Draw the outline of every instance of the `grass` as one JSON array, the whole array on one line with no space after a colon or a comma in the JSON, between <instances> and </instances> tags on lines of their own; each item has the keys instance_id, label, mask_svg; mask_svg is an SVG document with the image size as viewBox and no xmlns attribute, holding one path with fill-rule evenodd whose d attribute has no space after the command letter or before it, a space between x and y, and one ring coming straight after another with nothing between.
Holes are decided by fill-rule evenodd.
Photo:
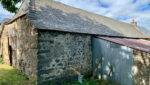
<instances>
[{"instance_id":1,"label":"grass","mask_svg":"<svg viewBox=\"0 0 150 85\"><path fill-rule=\"evenodd\" d=\"M17 70L10 66L2 64L0 64L0 85L35 85L33 82L29 81L27 77L21 72ZM76 81L69 83L64 83L61 85L120 85L118 84L117 84L103 80L93 79L83 79L83 83L81 84L77 81ZM52 85L56 85L54 84L49 84Z\"/></svg>"},{"instance_id":2,"label":"grass","mask_svg":"<svg viewBox=\"0 0 150 85\"><path fill-rule=\"evenodd\" d=\"M10 66L2 64L0 64L0 85L30 85L32 84L28 84L29 82L26 76L23 75L22 72L19 71Z\"/></svg>"},{"instance_id":3,"label":"grass","mask_svg":"<svg viewBox=\"0 0 150 85\"><path fill-rule=\"evenodd\" d=\"M115 83L114 83L103 80L93 79L84 79L82 84L77 81L69 83L65 83L62 85L120 85Z\"/></svg>"},{"instance_id":4,"label":"grass","mask_svg":"<svg viewBox=\"0 0 150 85\"><path fill-rule=\"evenodd\" d=\"M0 56L0 64L2 64L3 60Z\"/></svg>"}]
</instances>

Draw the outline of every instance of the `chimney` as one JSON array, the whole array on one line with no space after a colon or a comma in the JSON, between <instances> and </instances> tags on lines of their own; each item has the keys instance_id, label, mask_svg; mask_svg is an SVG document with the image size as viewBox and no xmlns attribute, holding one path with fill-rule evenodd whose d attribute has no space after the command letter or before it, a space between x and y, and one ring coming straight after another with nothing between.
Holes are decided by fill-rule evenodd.
<instances>
[{"instance_id":1,"label":"chimney","mask_svg":"<svg viewBox=\"0 0 150 85\"><path fill-rule=\"evenodd\" d=\"M137 21L136 23L134 19L132 19L131 25L135 26L136 28L137 26Z\"/></svg>"}]
</instances>

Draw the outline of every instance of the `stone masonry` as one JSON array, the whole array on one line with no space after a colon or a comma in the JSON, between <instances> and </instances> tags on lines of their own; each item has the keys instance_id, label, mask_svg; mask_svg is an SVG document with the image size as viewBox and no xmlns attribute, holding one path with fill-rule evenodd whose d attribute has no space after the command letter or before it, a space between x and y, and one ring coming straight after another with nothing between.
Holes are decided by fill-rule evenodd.
<instances>
[{"instance_id":1,"label":"stone masonry","mask_svg":"<svg viewBox=\"0 0 150 85\"><path fill-rule=\"evenodd\" d=\"M92 61L91 42L91 36L86 35L82 34L67 33L63 32L48 31L38 30L38 83L41 85L53 82L57 83L57 81L69 81L75 78L77 79L77 74L76 76L75 72L68 66L71 65L79 71L82 75L86 76L91 74L92 68Z\"/></svg>"},{"instance_id":2,"label":"stone masonry","mask_svg":"<svg viewBox=\"0 0 150 85\"><path fill-rule=\"evenodd\" d=\"M29 23L29 21L26 16L24 16L18 19L14 22L8 25L5 25L5 27L2 34L1 41L3 53L3 59L5 64L7 64L11 65L10 62L12 63L12 66L20 70L25 74L27 75L29 79L33 79L37 80L37 34L38 34L36 30L33 26L33 25ZM13 58L11 59L10 60L10 55ZM11 46L11 50L10 48Z\"/></svg>"},{"instance_id":3,"label":"stone masonry","mask_svg":"<svg viewBox=\"0 0 150 85\"><path fill-rule=\"evenodd\" d=\"M141 52L143 51L134 50L134 56L133 54L134 58L133 56L134 60L133 72L134 76L134 85L150 85L150 54L149 53Z\"/></svg>"}]
</instances>

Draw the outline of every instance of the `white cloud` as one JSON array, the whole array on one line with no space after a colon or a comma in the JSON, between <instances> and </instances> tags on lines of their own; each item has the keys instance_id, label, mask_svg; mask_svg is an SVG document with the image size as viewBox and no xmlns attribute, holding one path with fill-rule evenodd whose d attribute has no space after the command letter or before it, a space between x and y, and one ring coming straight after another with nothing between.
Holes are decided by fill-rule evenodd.
<instances>
[{"instance_id":1,"label":"white cloud","mask_svg":"<svg viewBox=\"0 0 150 85\"><path fill-rule=\"evenodd\" d=\"M130 23L131 19L133 18L137 21L138 25L145 27L150 29L150 7L149 10L142 11L141 9L147 6L150 1L150 0L55 0L72 6L79 8L92 12L103 15L109 17L116 19L124 18L120 21L123 21L129 23ZM107 5L109 7L104 7L99 4Z\"/></svg>"},{"instance_id":2,"label":"white cloud","mask_svg":"<svg viewBox=\"0 0 150 85\"><path fill-rule=\"evenodd\" d=\"M14 14L10 13L3 8L1 4L0 5L0 14L5 15L12 15Z\"/></svg>"},{"instance_id":3,"label":"white cloud","mask_svg":"<svg viewBox=\"0 0 150 85\"><path fill-rule=\"evenodd\" d=\"M99 2L98 0L92 0L92 2L91 4L91 0L57 0L55 1L64 2L62 3L67 4L74 7L79 8L90 11L90 12L101 13L103 14L104 13L108 10L104 9L106 8L100 7Z\"/></svg>"},{"instance_id":4,"label":"white cloud","mask_svg":"<svg viewBox=\"0 0 150 85\"><path fill-rule=\"evenodd\" d=\"M5 18L12 18L12 17L14 14L7 11L3 8L1 4L0 5L0 22Z\"/></svg>"},{"instance_id":5,"label":"white cloud","mask_svg":"<svg viewBox=\"0 0 150 85\"><path fill-rule=\"evenodd\" d=\"M0 22L5 18L12 18L14 15L14 13L11 13L7 11L7 10L3 8L1 4L0 5ZM18 8L21 6L22 2L21 2L16 5Z\"/></svg>"}]
</instances>

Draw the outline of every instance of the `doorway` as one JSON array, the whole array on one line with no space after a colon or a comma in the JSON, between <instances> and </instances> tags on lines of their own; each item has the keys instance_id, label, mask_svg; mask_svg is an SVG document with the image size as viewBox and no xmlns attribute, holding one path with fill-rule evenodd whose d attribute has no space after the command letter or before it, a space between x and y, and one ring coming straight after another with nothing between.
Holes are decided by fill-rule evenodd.
<instances>
[{"instance_id":1,"label":"doorway","mask_svg":"<svg viewBox=\"0 0 150 85\"><path fill-rule=\"evenodd\" d=\"M11 67L13 64L12 59L12 54L13 56L12 52L13 54L12 50L12 46L9 45L9 59Z\"/></svg>"}]
</instances>

